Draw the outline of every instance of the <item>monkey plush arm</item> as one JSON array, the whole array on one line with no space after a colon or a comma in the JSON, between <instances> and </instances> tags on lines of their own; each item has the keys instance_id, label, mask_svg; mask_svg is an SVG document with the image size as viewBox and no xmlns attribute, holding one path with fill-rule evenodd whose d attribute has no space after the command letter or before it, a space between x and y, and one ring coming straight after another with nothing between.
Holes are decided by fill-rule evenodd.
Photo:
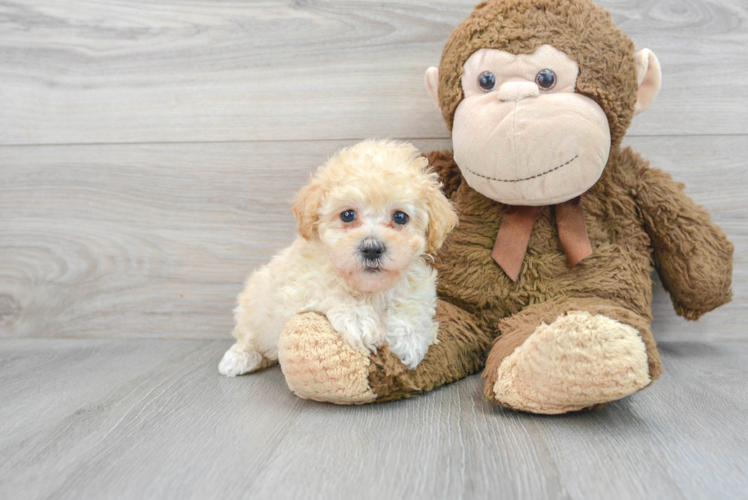
<instances>
[{"instance_id":1,"label":"monkey plush arm","mask_svg":"<svg viewBox=\"0 0 748 500\"><path fill-rule=\"evenodd\" d=\"M451 151L444 150L442 151L432 151L426 155L429 161L429 165L434 171L438 173L440 181L443 186L443 191L448 198L451 198L452 194L458 189L462 181L462 176L458 167L455 162Z\"/></svg>"},{"instance_id":2,"label":"monkey plush arm","mask_svg":"<svg viewBox=\"0 0 748 500\"><path fill-rule=\"evenodd\" d=\"M670 175L658 169L650 168L647 162L639 157L635 184L636 198L646 230L650 236L654 250L654 262L665 288L669 292L677 313L689 320L696 320L702 315L731 300L732 260L734 246L727 239L723 231L711 221L709 213L703 208L695 204L683 191L684 184L674 182Z\"/></svg>"}]
</instances>

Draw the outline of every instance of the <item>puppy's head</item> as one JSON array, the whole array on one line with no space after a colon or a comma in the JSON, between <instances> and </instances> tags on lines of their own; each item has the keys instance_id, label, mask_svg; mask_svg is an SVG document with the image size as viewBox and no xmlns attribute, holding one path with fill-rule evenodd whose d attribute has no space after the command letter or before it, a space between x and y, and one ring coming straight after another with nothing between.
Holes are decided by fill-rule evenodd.
<instances>
[{"instance_id":1,"label":"puppy's head","mask_svg":"<svg viewBox=\"0 0 748 500\"><path fill-rule=\"evenodd\" d=\"M451 205L441 191L437 174L429 170L427 160L410 144L384 140L369 140L342 150L318 169L310 183L298 193L293 210L298 222L298 234L309 240L318 240L327 251L331 263L341 277L358 290L369 292L384 290L392 286L415 259L436 252L441 246L448 233L457 223L457 217Z\"/></svg>"}]
</instances>

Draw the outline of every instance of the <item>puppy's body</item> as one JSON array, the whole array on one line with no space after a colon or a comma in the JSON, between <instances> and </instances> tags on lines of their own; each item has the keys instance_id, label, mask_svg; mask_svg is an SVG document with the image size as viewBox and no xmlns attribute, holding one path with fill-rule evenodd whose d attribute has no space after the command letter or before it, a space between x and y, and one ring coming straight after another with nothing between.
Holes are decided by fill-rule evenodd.
<instances>
[{"instance_id":1,"label":"puppy's body","mask_svg":"<svg viewBox=\"0 0 748 500\"><path fill-rule=\"evenodd\" d=\"M436 341L437 326L434 320L436 300L436 273L426 261L427 254L433 253L456 222L456 215L440 190L436 175L427 170L426 160L411 145L386 141L366 141L342 151L318 170L311 183L300 192L293 210L299 222L299 238L249 278L235 311L235 344L224 356L218 368L223 375L235 376L267 366L277 360L279 336L286 322L295 314L312 311L325 314L336 331L354 348L374 350L385 342L409 368L413 368L423 359L429 346Z\"/></svg>"},{"instance_id":2,"label":"puppy's body","mask_svg":"<svg viewBox=\"0 0 748 500\"><path fill-rule=\"evenodd\" d=\"M436 295L435 290L436 272L423 261L412 264L393 288L374 292L361 292L351 288L346 282L338 277L319 248L319 243L298 238L291 246L280 253L268 264L249 277L235 312L237 346L242 350L260 353L269 362L277 359L278 337L286 322L297 313L315 311L326 315L334 328L348 344L356 348L374 349L386 341L390 347L407 365L417 365L437 336L433 317L435 313ZM254 364L241 367L242 374L264 366L260 357L252 356ZM230 375L237 370L227 368L225 374Z\"/></svg>"}]
</instances>

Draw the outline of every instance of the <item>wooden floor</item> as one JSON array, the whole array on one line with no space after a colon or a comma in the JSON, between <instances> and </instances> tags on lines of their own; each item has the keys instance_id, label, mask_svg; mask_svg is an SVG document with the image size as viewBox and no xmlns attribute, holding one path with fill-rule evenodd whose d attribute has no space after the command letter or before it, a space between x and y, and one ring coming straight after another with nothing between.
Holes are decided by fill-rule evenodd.
<instances>
[{"instance_id":1,"label":"wooden floor","mask_svg":"<svg viewBox=\"0 0 748 500\"><path fill-rule=\"evenodd\" d=\"M423 87L423 71L438 62L446 37L477 0L235 0L0 0L0 499L329 498L626 498L748 498L748 327L748 167L748 3L735 0L599 0L638 47L656 52L663 68L663 89L651 108L635 119L624 142L687 185L687 193L706 207L735 244L734 302L691 324L675 316L666 292L656 283L653 330L660 344L667 374L650 389L597 411L551 418L504 411L482 400L480 379L474 376L414 400L363 407L336 407L300 400L288 392L278 368L233 380L221 378L215 369L229 338L232 305L246 275L294 238L294 226L288 201L314 168L341 147L371 136L411 140L424 151L450 147L449 133Z\"/></svg>"},{"instance_id":2,"label":"wooden floor","mask_svg":"<svg viewBox=\"0 0 748 500\"><path fill-rule=\"evenodd\" d=\"M501 409L481 397L481 379L476 375L413 400L357 407L341 407L301 400L287 390L279 367L231 380L217 375L216 362L230 342L219 340L8 339L0 344L0 469L2 498L76 499L266 498L270 499L327 498L504 498L677 499L690 498L745 499L748 467L748 435L745 416L748 412L748 342L661 343L667 374L651 388L601 410L557 417L534 416Z\"/></svg>"}]
</instances>

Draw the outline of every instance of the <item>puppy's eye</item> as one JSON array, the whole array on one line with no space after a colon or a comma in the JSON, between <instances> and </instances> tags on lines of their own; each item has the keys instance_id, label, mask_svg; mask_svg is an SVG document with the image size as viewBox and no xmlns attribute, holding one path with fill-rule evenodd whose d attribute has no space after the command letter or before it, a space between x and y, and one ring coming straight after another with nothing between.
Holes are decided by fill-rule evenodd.
<instances>
[{"instance_id":1,"label":"puppy's eye","mask_svg":"<svg viewBox=\"0 0 748 500\"><path fill-rule=\"evenodd\" d=\"M548 69L542 69L536 76L535 82L541 89L545 90L549 90L556 86L557 79L556 75L552 70Z\"/></svg>"},{"instance_id":2,"label":"puppy's eye","mask_svg":"<svg viewBox=\"0 0 748 500\"><path fill-rule=\"evenodd\" d=\"M496 84L496 79L494 74L489 71L484 71L479 75L478 79L478 83L481 90L485 92L489 92L495 88Z\"/></svg>"},{"instance_id":3,"label":"puppy's eye","mask_svg":"<svg viewBox=\"0 0 748 500\"><path fill-rule=\"evenodd\" d=\"M343 222L349 223L355 220L356 218L356 212L353 210L346 210L340 214L340 217Z\"/></svg>"},{"instance_id":4,"label":"puppy's eye","mask_svg":"<svg viewBox=\"0 0 748 500\"><path fill-rule=\"evenodd\" d=\"M409 220L409 216L405 213L401 211L398 211L394 213L393 218L393 222L394 222L399 225L403 225L407 224Z\"/></svg>"}]
</instances>

